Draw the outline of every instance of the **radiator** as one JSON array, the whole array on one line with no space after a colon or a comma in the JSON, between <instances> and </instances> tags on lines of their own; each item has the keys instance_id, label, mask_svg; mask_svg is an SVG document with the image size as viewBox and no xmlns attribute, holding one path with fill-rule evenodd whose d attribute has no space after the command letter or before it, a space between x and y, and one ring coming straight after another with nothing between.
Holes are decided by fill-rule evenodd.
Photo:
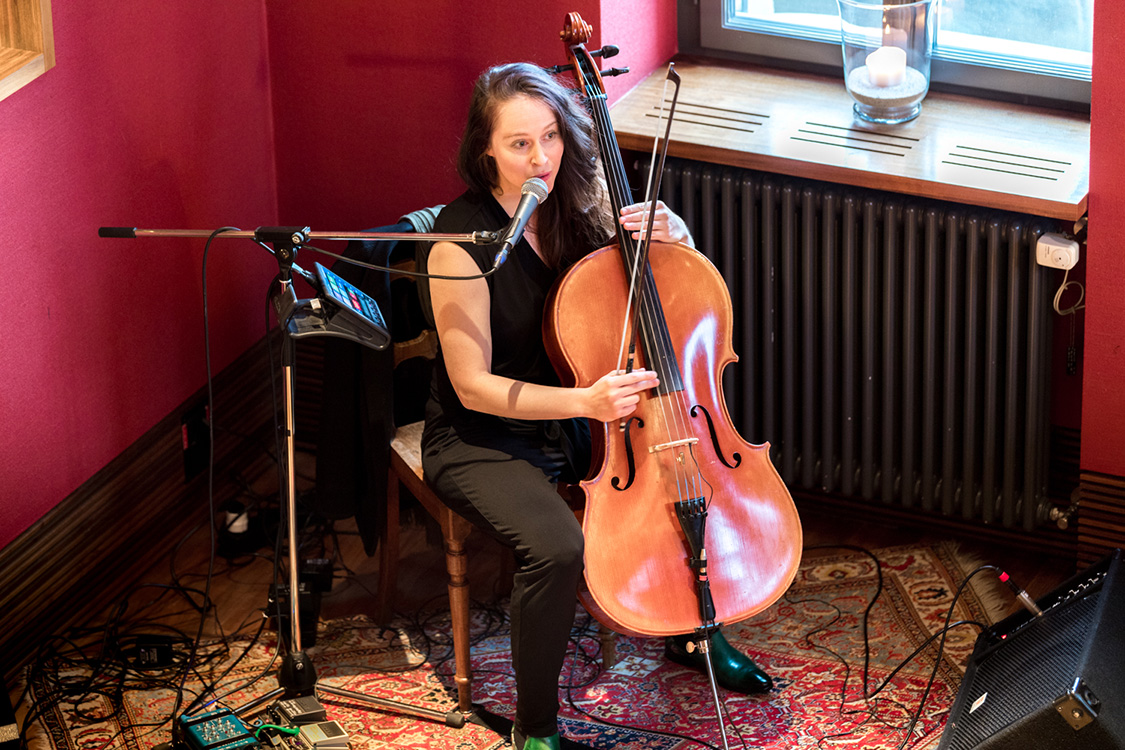
<instances>
[{"instance_id":1,"label":"radiator","mask_svg":"<svg viewBox=\"0 0 1125 750\"><path fill-rule=\"evenodd\" d=\"M1033 259L1037 236L1059 228L1049 220L685 161L669 160L660 197L686 220L701 251L713 261L726 280L733 300L735 349L741 360L724 372L724 387L731 416L742 435L753 442L770 441L774 463L789 488L908 509L917 508L975 522L1032 530L1044 519L1047 503L1049 427L1050 277Z\"/></svg>"}]
</instances>

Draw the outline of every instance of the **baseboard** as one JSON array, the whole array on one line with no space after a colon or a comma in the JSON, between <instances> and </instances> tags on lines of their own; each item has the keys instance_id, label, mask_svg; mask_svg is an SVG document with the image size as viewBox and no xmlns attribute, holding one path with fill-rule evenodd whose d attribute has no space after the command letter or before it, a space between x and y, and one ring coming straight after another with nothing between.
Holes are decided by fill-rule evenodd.
<instances>
[{"instance_id":1,"label":"baseboard","mask_svg":"<svg viewBox=\"0 0 1125 750\"><path fill-rule=\"evenodd\" d=\"M848 519L849 522L877 524L897 528L943 533L956 540L969 540L996 545L1014 550L1033 552L1072 561L1075 556L1076 535L1073 529L1067 531L1050 524L1044 524L1029 532L1021 528L1006 528L997 524L990 524L917 508L903 508L859 499L799 490L790 491L800 511L808 510Z\"/></svg>"},{"instance_id":2,"label":"baseboard","mask_svg":"<svg viewBox=\"0 0 1125 750\"><path fill-rule=\"evenodd\" d=\"M0 552L0 651L3 673L11 685L17 672L33 659L45 636L63 632L68 626L104 618L115 597L168 554L165 540L177 540L195 525L207 522L208 475L206 471L186 483L181 432L181 414L207 397L206 389L201 389ZM264 445L272 445L273 408L267 338L263 338L214 378L215 452L216 477L230 477L261 457ZM215 482L216 502L220 503L236 491L226 482Z\"/></svg>"},{"instance_id":3,"label":"baseboard","mask_svg":"<svg viewBox=\"0 0 1125 750\"><path fill-rule=\"evenodd\" d=\"M1102 558L1113 548L1125 548L1125 477L1083 470L1080 477L1079 489L1078 522L1078 557L1081 564L1090 564Z\"/></svg>"}]
</instances>

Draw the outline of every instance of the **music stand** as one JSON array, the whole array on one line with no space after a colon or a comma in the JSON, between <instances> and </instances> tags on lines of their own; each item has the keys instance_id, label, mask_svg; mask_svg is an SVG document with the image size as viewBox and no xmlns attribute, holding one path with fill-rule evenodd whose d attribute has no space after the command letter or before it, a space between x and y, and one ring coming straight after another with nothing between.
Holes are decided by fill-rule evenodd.
<instances>
[{"instance_id":1,"label":"music stand","mask_svg":"<svg viewBox=\"0 0 1125 750\"><path fill-rule=\"evenodd\" d=\"M301 647L296 528L295 426L295 339L324 335L348 339L377 350L385 349L392 340L376 303L370 297L318 263L315 276L295 264L298 249L312 240L346 240L379 241L408 240L470 242L474 244L493 244L499 240L500 232L480 231L469 234L337 232L311 232L309 227L260 227L252 231L234 230L218 233L202 230L169 230L120 227L100 227L98 236L109 238L164 237L200 237L246 238L271 245L280 273L271 285L270 297L282 332L282 371L285 420L285 515L288 538L289 618L290 639L277 674L278 687L236 709L235 715L244 714L275 698L290 699L314 695L318 691L440 722L455 728L463 727L467 718L460 711L442 712L318 683L314 663ZM317 297L299 301L292 284L294 271L318 291Z\"/></svg>"}]
</instances>

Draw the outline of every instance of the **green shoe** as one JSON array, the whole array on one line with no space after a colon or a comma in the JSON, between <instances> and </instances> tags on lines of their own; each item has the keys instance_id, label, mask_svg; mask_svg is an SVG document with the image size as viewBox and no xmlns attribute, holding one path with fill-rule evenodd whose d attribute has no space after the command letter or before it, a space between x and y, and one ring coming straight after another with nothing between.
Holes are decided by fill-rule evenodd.
<instances>
[{"instance_id":1,"label":"green shoe","mask_svg":"<svg viewBox=\"0 0 1125 750\"><path fill-rule=\"evenodd\" d=\"M545 738L530 737L524 738L513 726L512 733L512 745L517 750L560 750L560 735L557 733Z\"/></svg>"},{"instance_id":2,"label":"green shoe","mask_svg":"<svg viewBox=\"0 0 1125 750\"><path fill-rule=\"evenodd\" d=\"M757 694L769 692L773 686L772 679L747 656L730 645L720 629L711 636L711 658L717 684L724 688L742 694ZM704 655L696 649L691 652L687 652L687 643L693 640L691 636L674 636L666 639L665 656L672 662L707 673Z\"/></svg>"}]
</instances>

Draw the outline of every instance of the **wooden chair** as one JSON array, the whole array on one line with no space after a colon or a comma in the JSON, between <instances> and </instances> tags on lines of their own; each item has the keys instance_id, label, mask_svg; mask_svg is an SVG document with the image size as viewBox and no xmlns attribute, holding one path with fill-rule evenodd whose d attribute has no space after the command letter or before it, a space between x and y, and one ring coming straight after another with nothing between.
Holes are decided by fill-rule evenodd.
<instances>
[{"instance_id":1,"label":"wooden chair","mask_svg":"<svg viewBox=\"0 0 1125 750\"><path fill-rule=\"evenodd\" d=\"M471 710L469 652L469 604L465 542L472 528L468 521L444 507L423 479L420 448L422 421L395 428L393 436L380 427L374 441L391 440L388 459L386 517L376 531L381 540L377 552L380 562L379 584L375 599L375 616L382 622L388 622L393 614L400 546L400 487L405 486L440 526L450 579L449 589L459 706L464 713ZM413 387L404 387L401 381L394 386L394 398L402 404L377 404L386 411L385 419L399 424L420 418L428 381L422 384L418 378L429 378L417 367L419 358L433 360L437 351L437 334L427 316L421 288L411 277L401 275L392 282L381 272L370 279L355 273L349 280L360 286L387 283L386 287L364 289L380 300L394 336L393 355L380 361L379 376L394 380L394 373L401 367ZM349 246L349 255L407 272L419 266L416 243L405 241L373 248ZM440 206L413 213L388 231L403 232L407 226L427 232ZM364 441L364 421L371 415L363 413L355 439ZM328 410L346 409L350 402L328 404ZM370 240L380 242L379 230L374 230ZM346 498L350 486L335 492ZM353 467L332 468L345 474ZM358 366L350 360L340 364L344 367ZM366 371L356 377L371 377ZM343 385L345 391L351 386L350 382ZM383 387L381 394L391 393Z\"/></svg>"},{"instance_id":2,"label":"wooden chair","mask_svg":"<svg viewBox=\"0 0 1125 750\"><path fill-rule=\"evenodd\" d=\"M455 667L455 684L457 688L459 709L466 714L472 710L471 689L472 677L470 663L470 606L467 557L465 542L473 528L469 522L443 504L426 484L423 477L420 446L422 423L416 422L397 429L393 442L387 492L388 509L387 518L388 525L380 565L381 575L378 606L388 612L393 606L392 598L397 570L400 485L405 486L440 525L448 575L448 588Z\"/></svg>"},{"instance_id":3,"label":"wooden chair","mask_svg":"<svg viewBox=\"0 0 1125 750\"><path fill-rule=\"evenodd\" d=\"M387 481L387 512L380 553L380 578L376 601L376 616L383 622L389 621L393 612L400 548L400 488L404 486L418 501L422 507L440 526L449 579L448 588L459 709L466 713L472 711L469 630L470 604L467 573L468 565L465 542L474 527L469 522L443 504L424 480L421 459L421 441L423 422L417 421L397 428L391 443L390 463ZM394 367L416 357L435 358L437 350L437 335L434 329L427 327L417 336L407 341L394 342ZM416 265L411 259L394 264L400 270L413 270Z\"/></svg>"},{"instance_id":4,"label":"wooden chair","mask_svg":"<svg viewBox=\"0 0 1125 750\"><path fill-rule=\"evenodd\" d=\"M466 540L474 528L470 522L443 504L424 480L421 456L422 421L397 427L392 441L387 490L387 515L380 555L380 579L376 602L377 615L383 623L389 621L393 610L399 552L400 492L404 485L440 527L448 575L448 590L459 710L464 713L472 712L470 648L470 605ZM433 328L428 327L415 338L394 344L395 367L414 357L435 358L437 350L437 334ZM615 662L614 634L604 627L600 629L603 664L608 670ZM569 501L580 521L582 511L569 487L560 486L560 493ZM395 265L400 269L413 270L415 263L407 261ZM510 552L507 556L500 570L509 571L512 565Z\"/></svg>"}]
</instances>

